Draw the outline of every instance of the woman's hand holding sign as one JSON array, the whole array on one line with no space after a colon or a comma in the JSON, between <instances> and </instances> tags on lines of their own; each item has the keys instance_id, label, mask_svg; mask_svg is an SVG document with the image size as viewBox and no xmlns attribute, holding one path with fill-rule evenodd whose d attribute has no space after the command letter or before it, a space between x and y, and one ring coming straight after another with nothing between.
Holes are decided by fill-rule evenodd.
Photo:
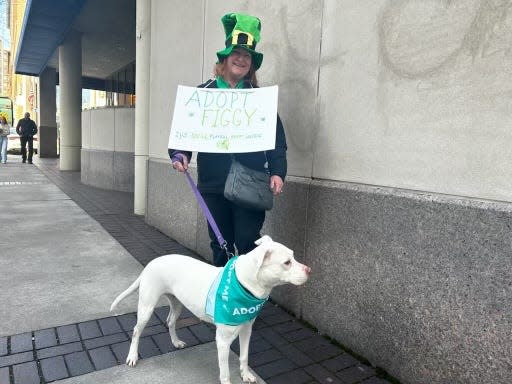
<instances>
[{"instance_id":1,"label":"woman's hand holding sign","mask_svg":"<svg viewBox=\"0 0 512 384\"><path fill-rule=\"evenodd\" d=\"M277 175L272 175L270 178L270 188L272 191L274 196L276 196L282 193L284 183L281 177Z\"/></svg>"}]
</instances>

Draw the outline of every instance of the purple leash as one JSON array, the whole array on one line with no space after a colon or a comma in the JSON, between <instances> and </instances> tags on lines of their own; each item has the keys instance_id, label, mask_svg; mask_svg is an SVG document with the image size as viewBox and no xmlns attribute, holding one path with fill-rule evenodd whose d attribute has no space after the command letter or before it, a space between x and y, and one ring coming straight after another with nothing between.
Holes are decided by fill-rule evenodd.
<instances>
[{"instance_id":1,"label":"purple leash","mask_svg":"<svg viewBox=\"0 0 512 384\"><path fill-rule=\"evenodd\" d=\"M223 237L211 213L199 191L192 178L186 169L184 172L190 185L201 208L207 220L215 234L218 242L221 248L227 253L228 259L234 255L228 251L227 247L227 243Z\"/></svg>"}]
</instances>

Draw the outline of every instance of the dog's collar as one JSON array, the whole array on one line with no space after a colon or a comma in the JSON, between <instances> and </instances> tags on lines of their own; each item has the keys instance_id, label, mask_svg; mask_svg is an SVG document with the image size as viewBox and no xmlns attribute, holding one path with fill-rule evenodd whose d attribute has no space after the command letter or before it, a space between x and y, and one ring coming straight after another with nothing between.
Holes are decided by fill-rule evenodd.
<instances>
[{"instance_id":1,"label":"dog's collar","mask_svg":"<svg viewBox=\"0 0 512 384\"><path fill-rule=\"evenodd\" d=\"M244 287L242 285L237 278L235 269L237 257L230 259L224 268L217 277L210 288L206 304L206 314L210 316L214 323L233 325L238 325L256 318L268 298L261 299L256 297Z\"/></svg>"}]
</instances>

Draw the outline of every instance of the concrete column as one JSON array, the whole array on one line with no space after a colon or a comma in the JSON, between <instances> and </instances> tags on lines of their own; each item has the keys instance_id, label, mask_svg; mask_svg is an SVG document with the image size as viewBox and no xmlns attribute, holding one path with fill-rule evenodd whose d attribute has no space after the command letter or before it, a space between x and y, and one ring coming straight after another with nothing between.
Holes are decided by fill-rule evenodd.
<instances>
[{"instance_id":1,"label":"concrete column","mask_svg":"<svg viewBox=\"0 0 512 384\"><path fill-rule=\"evenodd\" d=\"M82 62L81 41L81 34L75 31L70 31L64 41L59 47L59 74L60 94L59 98L60 114L60 170L80 170L81 162L81 104L82 100L81 93Z\"/></svg>"},{"instance_id":2,"label":"concrete column","mask_svg":"<svg viewBox=\"0 0 512 384\"><path fill-rule=\"evenodd\" d=\"M149 138L149 95L150 71L151 11L151 0L137 0L136 5L136 94L135 121L135 150L134 191L134 213L141 215L146 214L147 199Z\"/></svg>"},{"instance_id":3,"label":"concrete column","mask_svg":"<svg viewBox=\"0 0 512 384\"><path fill-rule=\"evenodd\" d=\"M40 93L39 102L39 157L57 157L57 137L56 110L56 73L55 69L47 67L39 77Z\"/></svg>"}]
</instances>

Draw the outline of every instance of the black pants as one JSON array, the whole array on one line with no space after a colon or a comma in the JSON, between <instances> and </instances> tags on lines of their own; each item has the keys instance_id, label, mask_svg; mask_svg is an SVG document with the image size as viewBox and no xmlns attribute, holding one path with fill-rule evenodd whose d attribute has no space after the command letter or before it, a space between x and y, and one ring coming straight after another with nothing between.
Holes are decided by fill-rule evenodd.
<instances>
[{"instance_id":1,"label":"black pants","mask_svg":"<svg viewBox=\"0 0 512 384\"><path fill-rule=\"evenodd\" d=\"M202 193L203 197L222 235L227 243L228 250L235 254L235 245L239 255L246 254L252 250L257 246L253 243L260 238L260 231L263 225L265 218L265 211L259 211L249 210L238 206L225 199L222 194L210 193ZM219 244L215 234L208 223L208 230L211 241L210 245L213 252L213 264L216 266L224 266L228 259L226 254Z\"/></svg>"},{"instance_id":2,"label":"black pants","mask_svg":"<svg viewBox=\"0 0 512 384\"><path fill-rule=\"evenodd\" d=\"M25 137L21 136L20 138L21 150L22 158L24 162L27 158L27 151L26 146L28 142L28 161L30 162L32 161L33 153L33 137Z\"/></svg>"}]
</instances>

